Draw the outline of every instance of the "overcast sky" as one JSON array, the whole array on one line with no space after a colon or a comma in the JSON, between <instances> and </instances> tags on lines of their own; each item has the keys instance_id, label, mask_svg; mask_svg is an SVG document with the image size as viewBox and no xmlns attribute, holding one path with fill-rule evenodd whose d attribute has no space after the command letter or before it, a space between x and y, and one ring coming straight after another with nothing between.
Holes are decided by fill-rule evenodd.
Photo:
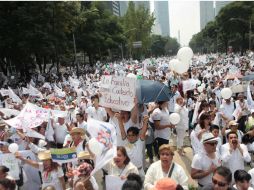
<instances>
[{"instance_id":1,"label":"overcast sky","mask_svg":"<svg viewBox=\"0 0 254 190\"><path fill-rule=\"evenodd\" d=\"M178 31L180 31L180 43L182 46L187 45L192 37L192 35L198 33L200 30L200 18L199 1L197 0L193 1L187 0L188 1L178 0L169 0L169 7L170 27L170 36L172 37L176 37L178 40ZM152 0L150 6L151 4L150 11L154 10L154 1Z\"/></svg>"}]
</instances>

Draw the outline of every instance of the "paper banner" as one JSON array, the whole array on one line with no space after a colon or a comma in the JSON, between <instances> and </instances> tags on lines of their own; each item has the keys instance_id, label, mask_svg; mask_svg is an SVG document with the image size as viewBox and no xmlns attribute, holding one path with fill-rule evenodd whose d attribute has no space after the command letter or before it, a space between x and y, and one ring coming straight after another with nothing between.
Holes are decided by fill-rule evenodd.
<instances>
[{"instance_id":1,"label":"paper banner","mask_svg":"<svg viewBox=\"0 0 254 190\"><path fill-rule=\"evenodd\" d=\"M50 149L51 154L52 158L53 161L58 163L60 164L67 163L75 161L77 161L77 155L75 147L73 147L71 148L54 149Z\"/></svg>"}]
</instances>

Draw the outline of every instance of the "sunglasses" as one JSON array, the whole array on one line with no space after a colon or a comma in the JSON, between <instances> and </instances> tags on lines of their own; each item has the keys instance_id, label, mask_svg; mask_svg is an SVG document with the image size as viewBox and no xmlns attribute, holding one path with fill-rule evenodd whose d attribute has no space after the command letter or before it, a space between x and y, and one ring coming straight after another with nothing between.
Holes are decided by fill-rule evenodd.
<instances>
[{"instance_id":1,"label":"sunglasses","mask_svg":"<svg viewBox=\"0 0 254 190\"><path fill-rule=\"evenodd\" d=\"M219 143L218 142L215 142L211 143L205 143L211 145L211 146L215 146Z\"/></svg>"},{"instance_id":2,"label":"sunglasses","mask_svg":"<svg viewBox=\"0 0 254 190\"><path fill-rule=\"evenodd\" d=\"M219 187L223 187L227 185L228 184L215 180L217 179L212 178L212 182L214 185L218 185Z\"/></svg>"}]
</instances>

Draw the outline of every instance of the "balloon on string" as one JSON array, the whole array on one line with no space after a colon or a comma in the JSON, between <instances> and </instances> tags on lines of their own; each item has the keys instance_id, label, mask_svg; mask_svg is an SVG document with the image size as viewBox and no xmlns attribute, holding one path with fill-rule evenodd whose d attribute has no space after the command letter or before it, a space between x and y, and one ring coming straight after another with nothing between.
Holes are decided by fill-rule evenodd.
<instances>
[{"instance_id":1,"label":"balloon on string","mask_svg":"<svg viewBox=\"0 0 254 190\"><path fill-rule=\"evenodd\" d=\"M175 70L175 66L181 64L179 60L177 59L172 59L169 63L169 67L171 71L174 71Z\"/></svg>"},{"instance_id":2,"label":"balloon on string","mask_svg":"<svg viewBox=\"0 0 254 190\"><path fill-rule=\"evenodd\" d=\"M221 97L225 99L227 99L231 98L231 97L233 93L231 89L229 88L223 88L221 91Z\"/></svg>"},{"instance_id":3,"label":"balloon on string","mask_svg":"<svg viewBox=\"0 0 254 190\"><path fill-rule=\"evenodd\" d=\"M174 125L178 124L180 121L180 115L177 113L172 113L171 115L170 113L169 119L170 123Z\"/></svg>"},{"instance_id":4,"label":"balloon on string","mask_svg":"<svg viewBox=\"0 0 254 190\"><path fill-rule=\"evenodd\" d=\"M188 71L189 67L189 64L187 63L183 63L179 61L180 63L179 64L175 64L174 67L174 71L180 74L182 74Z\"/></svg>"},{"instance_id":5,"label":"balloon on string","mask_svg":"<svg viewBox=\"0 0 254 190\"><path fill-rule=\"evenodd\" d=\"M19 147L18 146L16 143L11 143L8 148L9 152L13 153L13 154L17 152Z\"/></svg>"},{"instance_id":6,"label":"balloon on string","mask_svg":"<svg viewBox=\"0 0 254 190\"><path fill-rule=\"evenodd\" d=\"M179 49L177 54L177 58L181 61L189 63L189 62L193 56L193 52L191 48L189 47L183 47Z\"/></svg>"},{"instance_id":7,"label":"balloon on string","mask_svg":"<svg viewBox=\"0 0 254 190\"><path fill-rule=\"evenodd\" d=\"M94 155L98 157L99 156L100 156L102 152L102 148L100 144L96 139L97 138L92 138L88 141L88 145L90 150Z\"/></svg>"},{"instance_id":8,"label":"balloon on string","mask_svg":"<svg viewBox=\"0 0 254 190\"><path fill-rule=\"evenodd\" d=\"M136 80L137 76L135 74L131 73L130 73L126 76L129 78L135 78Z\"/></svg>"}]
</instances>

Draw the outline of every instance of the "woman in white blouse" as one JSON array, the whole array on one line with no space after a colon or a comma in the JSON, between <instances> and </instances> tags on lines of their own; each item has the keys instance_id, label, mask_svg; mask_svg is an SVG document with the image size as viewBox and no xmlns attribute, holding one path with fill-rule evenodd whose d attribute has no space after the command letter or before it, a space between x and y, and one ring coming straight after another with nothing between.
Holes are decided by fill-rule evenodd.
<instances>
[{"instance_id":1,"label":"woman in white blouse","mask_svg":"<svg viewBox=\"0 0 254 190\"><path fill-rule=\"evenodd\" d=\"M108 174L108 175L112 175L120 177L122 179L126 179L129 174L132 173L139 174L138 170L136 166L130 162L130 159L127 154L125 147L121 146L118 146L117 149L117 155L113 160L113 161L108 164L105 169L107 170Z\"/></svg>"}]
</instances>

